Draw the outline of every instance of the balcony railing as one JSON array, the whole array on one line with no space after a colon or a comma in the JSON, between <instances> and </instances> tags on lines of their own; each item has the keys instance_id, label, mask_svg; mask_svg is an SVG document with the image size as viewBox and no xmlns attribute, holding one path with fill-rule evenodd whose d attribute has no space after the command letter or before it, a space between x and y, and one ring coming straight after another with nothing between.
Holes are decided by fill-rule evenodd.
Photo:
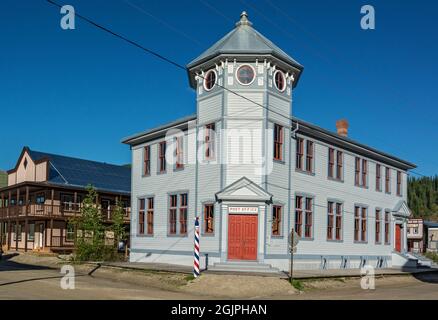
<instances>
[{"instance_id":1,"label":"balcony railing","mask_svg":"<svg viewBox=\"0 0 438 320\"><path fill-rule=\"evenodd\" d=\"M30 217L64 218L70 218L81 215L81 204L71 203L64 203L60 205L42 204L34 204L5 207L0 207L0 219ZM112 221L115 208L113 206L109 208L99 208L104 221ZM130 219L130 208L125 208L124 220L128 223Z\"/></svg>"}]
</instances>

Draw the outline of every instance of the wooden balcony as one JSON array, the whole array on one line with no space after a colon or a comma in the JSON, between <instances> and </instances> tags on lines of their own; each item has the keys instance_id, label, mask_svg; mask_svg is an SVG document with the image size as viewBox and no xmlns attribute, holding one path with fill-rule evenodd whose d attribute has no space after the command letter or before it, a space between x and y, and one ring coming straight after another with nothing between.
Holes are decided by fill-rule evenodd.
<instances>
[{"instance_id":1,"label":"wooden balcony","mask_svg":"<svg viewBox=\"0 0 438 320\"><path fill-rule=\"evenodd\" d=\"M0 208L0 219L8 219L31 218L36 219L40 218L61 219L66 219L81 215L81 204L69 203L59 205L41 204L20 205ZM114 214L114 206L107 209L98 208L100 211L105 222L111 222ZM129 224L130 218L130 208L125 209L124 221Z\"/></svg>"}]
</instances>

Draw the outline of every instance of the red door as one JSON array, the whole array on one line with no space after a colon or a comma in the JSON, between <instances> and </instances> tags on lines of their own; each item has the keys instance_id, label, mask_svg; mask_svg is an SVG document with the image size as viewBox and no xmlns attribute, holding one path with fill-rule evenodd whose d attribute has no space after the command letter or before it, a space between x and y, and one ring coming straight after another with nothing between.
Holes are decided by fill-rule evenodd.
<instances>
[{"instance_id":1,"label":"red door","mask_svg":"<svg viewBox=\"0 0 438 320\"><path fill-rule=\"evenodd\" d=\"M395 250L399 252L401 252L401 226L400 224L396 224L395 233Z\"/></svg>"},{"instance_id":2,"label":"red door","mask_svg":"<svg viewBox=\"0 0 438 320\"><path fill-rule=\"evenodd\" d=\"M257 260L257 244L258 222L258 215L229 215L228 234L228 259L233 260Z\"/></svg>"}]
</instances>

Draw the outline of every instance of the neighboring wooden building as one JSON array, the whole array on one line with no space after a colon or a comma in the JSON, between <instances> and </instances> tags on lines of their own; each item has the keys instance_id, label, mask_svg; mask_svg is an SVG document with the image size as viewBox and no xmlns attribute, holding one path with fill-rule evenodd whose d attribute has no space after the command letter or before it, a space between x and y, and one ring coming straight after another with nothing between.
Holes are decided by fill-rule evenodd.
<instances>
[{"instance_id":1,"label":"neighboring wooden building","mask_svg":"<svg viewBox=\"0 0 438 320\"><path fill-rule=\"evenodd\" d=\"M3 250L25 250L65 251L73 248L74 231L68 223L69 219L80 214L82 201L86 195L86 186L93 185L98 193L97 201L105 223L111 223L113 208L117 199L123 202L126 210L126 223L128 229L130 216L130 167L114 165L34 151L25 146L14 169L8 171L8 185L0 189L0 243Z\"/></svg>"},{"instance_id":2,"label":"neighboring wooden building","mask_svg":"<svg viewBox=\"0 0 438 320\"><path fill-rule=\"evenodd\" d=\"M407 239L408 251L414 253L423 253L424 249L424 228L423 219L410 219L408 220L407 229Z\"/></svg>"},{"instance_id":3,"label":"neighboring wooden building","mask_svg":"<svg viewBox=\"0 0 438 320\"><path fill-rule=\"evenodd\" d=\"M438 252L438 222L428 221L424 221L424 233L425 251L428 252Z\"/></svg>"}]
</instances>

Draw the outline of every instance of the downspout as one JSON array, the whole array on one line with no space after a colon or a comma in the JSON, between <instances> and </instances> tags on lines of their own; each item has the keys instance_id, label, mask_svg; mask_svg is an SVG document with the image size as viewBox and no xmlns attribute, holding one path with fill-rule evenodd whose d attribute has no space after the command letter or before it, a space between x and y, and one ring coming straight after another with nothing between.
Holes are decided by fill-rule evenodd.
<instances>
[{"instance_id":1,"label":"downspout","mask_svg":"<svg viewBox=\"0 0 438 320\"><path fill-rule=\"evenodd\" d=\"M292 138L295 139L296 139L296 134L299 129L299 124L297 121L297 126L291 133Z\"/></svg>"}]
</instances>

